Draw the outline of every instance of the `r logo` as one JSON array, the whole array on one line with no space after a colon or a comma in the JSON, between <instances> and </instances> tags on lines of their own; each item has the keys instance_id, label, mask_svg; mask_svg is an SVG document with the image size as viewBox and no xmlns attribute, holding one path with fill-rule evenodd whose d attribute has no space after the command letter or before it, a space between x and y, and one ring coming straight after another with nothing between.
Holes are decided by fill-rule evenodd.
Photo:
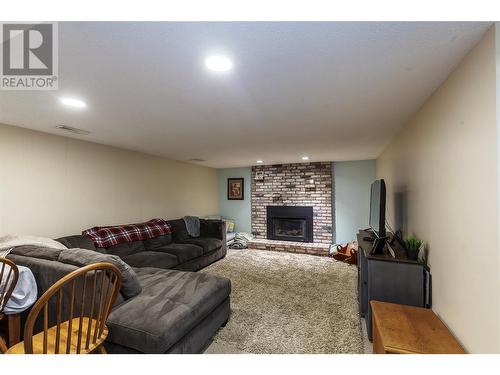
<instances>
[{"instance_id":1,"label":"r logo","mask_svg":"<svg viewBox=\"0 0 500 375\"><path fill-rule=\"evenodd\" d=\"M7 76L51 76L55 73L53 67L54 51L53 24L48 23L44 24L11 24L7 23L2 25L3 44L2 47L2 75Z\"/></svg>"}]
</instances>

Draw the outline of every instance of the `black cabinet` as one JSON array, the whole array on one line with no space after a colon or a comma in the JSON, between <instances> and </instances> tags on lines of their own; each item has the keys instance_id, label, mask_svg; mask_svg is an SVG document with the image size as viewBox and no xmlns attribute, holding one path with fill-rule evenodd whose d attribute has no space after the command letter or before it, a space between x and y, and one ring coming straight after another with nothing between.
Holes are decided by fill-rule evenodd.
<instances>
[{"instance_id":1,"label":"black cabinet","mask_svg":"<svg viewBox=\"0 0 500 375\"><path fill-rule=\"evenodd\" d=\"M424 263L408 259L402 246L395 242L392 247L396 256L393 258L386 247L380 254L371 254L372 242L364 239L372 236L368 230L360 230L357 235L359 248L358 255L358 297L360 313L366 320L368 336L372 341L372 320L369 300L375 300L422 307L430 307L430 274Z\"/></svg>"}]
</instances>

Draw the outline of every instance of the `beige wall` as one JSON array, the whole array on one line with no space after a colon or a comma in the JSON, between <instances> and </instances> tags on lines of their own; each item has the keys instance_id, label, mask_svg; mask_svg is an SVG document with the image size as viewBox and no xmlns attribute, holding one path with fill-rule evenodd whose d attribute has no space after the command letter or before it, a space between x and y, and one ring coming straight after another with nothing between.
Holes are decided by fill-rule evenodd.
<instances>
[{"instance_id":1,"label":"beige wall","mask_svg":"<svg viewBox=\"0 0 500 375\"><path fill-rule=\"evenodd\" d=\"M216 213L218 208L218 189L216 169L208 168L96 144L0 124L0 233L32 234L52 237L76 233L91 226L137 222L155 217L176 218L186 215L203 215Z\"/></svg>"},{"instance_id":2,"label":"beige wall","mask_svg":"<svg viewBox=\"0 0 500 375\"><path fill-rule=\"evenodd\" d=\"M429 250L429 261L433 278L433 297L434 309L469 351L477 353L500 352L500 299L497 193L495 36L493 27L391 143L377 160L377 177L386 179L388 191L388 221L394 225L394 192L406 192L407 197L408 229L427 242Z\"/></svg>"}]
</instances>

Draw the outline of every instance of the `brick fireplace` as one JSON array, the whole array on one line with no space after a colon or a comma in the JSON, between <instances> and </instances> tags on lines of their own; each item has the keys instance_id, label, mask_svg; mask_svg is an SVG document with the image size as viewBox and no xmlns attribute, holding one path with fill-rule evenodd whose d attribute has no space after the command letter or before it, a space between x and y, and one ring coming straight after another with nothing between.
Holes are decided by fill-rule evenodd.
<instances>
[{"instance_id":1,"label":"brick fireplace","mask_svg":"<svg viewBox=\"0 0 500 375\"><path fill-rule=\"evenodd\" d=\"M273 250L300 252L308 252L307 249L315 249L309 253L323 253L328 251L328 245L332 243L332 164L328 162L313 162L309 163L252 166L251 196L252 230L258 248L268 247L274 244ZM301 237L308 230L303 214L296 214L295 218L292 213L293 209L286 209L275 217L283 221L275 221L278 226L278 237L269 237L272 230L269 226L274 224L268 221L268 211L274 207L292 207L301 208L303 213L308 209L312 211L312 242ZM283 238L278 238L281 232Z\"/></svg>"}]
</instances>

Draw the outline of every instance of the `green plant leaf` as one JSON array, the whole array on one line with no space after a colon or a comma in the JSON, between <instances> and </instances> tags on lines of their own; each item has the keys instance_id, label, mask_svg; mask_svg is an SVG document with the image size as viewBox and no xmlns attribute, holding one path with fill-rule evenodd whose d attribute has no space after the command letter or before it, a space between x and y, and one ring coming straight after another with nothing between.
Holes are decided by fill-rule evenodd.
<instances>
[{"instance_id":1,"label":"green plant leaf","mask_svg":"<svg viewBox=\"0 0 500 375\"><path fill-rule=\"evenodd\" d=\"M410 251L418 251L420 248L423 242L423 241L419 239L414 235L410 235L404 240L406 249Z\"/></svg>"}]
</instances>

